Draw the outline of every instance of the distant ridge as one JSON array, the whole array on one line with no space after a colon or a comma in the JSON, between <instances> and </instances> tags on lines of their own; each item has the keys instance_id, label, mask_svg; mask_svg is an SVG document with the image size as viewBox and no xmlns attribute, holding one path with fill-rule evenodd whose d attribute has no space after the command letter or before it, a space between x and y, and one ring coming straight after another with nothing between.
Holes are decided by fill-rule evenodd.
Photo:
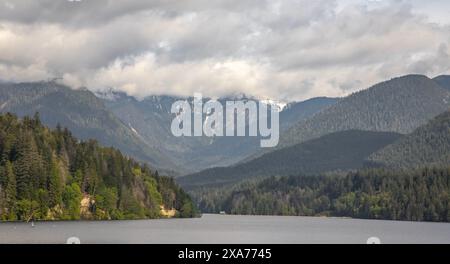
<instances>
[{"instance_id":1,"label":"distant ridge","mask_svg":"<svg viewBox=\"0 0 450 264\"><path fill-rule=\"evenodd\" d=\"M176 167L171 163L169 158L164 156L158 149L149 146L135 133L106 107L101 99L97 98L94 94L86 89L75 90L66 86L60 85L54 82L37 82L33 83L0 83L0 112L11 112L21 117L28 116L32 116L39 111L42 122L46 125L53 128L59 124L63 127L69 128L75 136L81 139L96 139L103 145L116 147L126 154L132 156L141 161L147 162L154 167L162 169L173 169Z\"/></svg>"},{"instance_id":2,"label":"distant ridge","mask_svg":"<svg viewBox=\"0 0 450 264\"><path fill-rule=\"evenodd\" d=\"M450 92L450 75L440 75L442 76L435 77L433 80L438 83L438 84L444 88L448 89Z\"/></svg>"},{"instance_id":3,"label":"distant ridge","mask_svg":"<svg viewBox=\"0 0 450 264\"><path fill-rule=\"evenodd\" d=\"M353 129L375 131L393 132L407 134L449 108L450 104L450 90L444 89L434 81L425 76L419 75L408 75L377 84L366 90L361 91L344 98L334 105L306 120L300 122L281 135L279 147L288 146L303 142L326 134Z\"/></svg>"},{"instance_id":4,"label":"distant ridge","mask_svg":"<svg viewBox=\"0 0 450 264\"><path fill-rule=\"evenodd\" d=\"M72 89L53 81L43 81L27 83L0 83L0 112L10 112L16 114L20 117L33 115L38 111L44 124L54 128L58 124L69 129L80 139L95 139L105 146L114 146L126 154L149 164L161 172L175 176L202 170L210 167L231 165L253 154L259 150L259 138L251 137L229 137L225 138L191 137L176 138L171 133L170 126L174 116L171 112L171 107L174 102L183 98L171 96L150 96L139 100L124 93L111 90L94 93L85 88L81 89ZM282 129L286 129L299 121L309 117L322 110L334 104L339 99L329 98L316 98L303 102L275 105L284 107L280 115ZM221 101L237 99L250 100L255 99L244 95L237 95L229 98L220 98ZM184 98L185 101L193 98ZM268 101L269 104L277 102Z\"/></svg>"},{"instance_id":5,"label":"distant ridge","mask_svg":"<svg viewBox=\"0 0 450 264\"><path fill-rule=\"evenodd\" d=\"M367 158L373 153L401 138L401 134L386 132L375 132L351 130L331 134L309 141L268 153L256 159L231 167L209 169L198 173L179 178L178 181L184 188L193 188L207 186L218 186L237 182L241 180L256 177L279 176L285 176L303 174L313 174L341 170L345 171L351 169L355 169L362 168Z\"/></svg>"},{"instance_id":6,"label":"distant ridge","mask_svg":"<svg viewBox=\"0 0 450 264\"><path fill-rule=\"evenodd\" d=\"M429 166L448 165L450 164L450 111L447 111L416 130L414 132L395 143L386 147L370 156L369 160L373 165L394 168L413 168Z\"/></svg>"},{"instance_id":7,"label":"distant ridge","mask_svg":"<svg viewBox=\"0 0 450 264\"><path fill-rule=\"evenodd\" d=\"M152 96L139 100L122 93L115 93L103 96L106 107L125 123L134 129L143 139L149 145L159 149L175 163L179 165L185 174L196 172L207 168L232 165L255 153L260 150L260 139L256 137L218 137L214 138L206 137L174 137L170 129L171 123L174 117L171 113L171 105L178 100L186 100L191 103L193 98L181 98L170 96ZM281 130L286 130L296 123L312 116L336 103L340 99L320 97L301 102L289 103L280 114L280 122ZM228 100L256 100L243 94L230 97L219 98L218 101L224 103Z\"/></svg>"}]
</instances>

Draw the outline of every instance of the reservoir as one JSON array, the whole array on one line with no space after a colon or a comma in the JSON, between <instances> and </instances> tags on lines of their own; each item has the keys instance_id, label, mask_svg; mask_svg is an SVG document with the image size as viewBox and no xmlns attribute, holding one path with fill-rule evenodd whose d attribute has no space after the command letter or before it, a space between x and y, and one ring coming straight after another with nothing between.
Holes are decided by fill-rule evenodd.
<instances>
[{"instance_id":1,"label":"reservoir","mask_svg":"<svg viewBox=\"0 0 450 264\"><path fill-rule=\"evenodd\" d=\"M178 243L187 244L205 244L226 243L237 244L292 243L296 244L313 243L366 244L369 238L376 237L383 243L450 243L450 223L432 223L368 220L337 218L267 216L245 216L215 215L205 214L201 218L189 219L171 219L120 221L110 221L42 222L36 222L34 227L29 223L0 223L0 243L52 243L61 244L66 243L68 238L77 237L83 243L117 243L174 244Z\"/></svg>"}]
</instances>

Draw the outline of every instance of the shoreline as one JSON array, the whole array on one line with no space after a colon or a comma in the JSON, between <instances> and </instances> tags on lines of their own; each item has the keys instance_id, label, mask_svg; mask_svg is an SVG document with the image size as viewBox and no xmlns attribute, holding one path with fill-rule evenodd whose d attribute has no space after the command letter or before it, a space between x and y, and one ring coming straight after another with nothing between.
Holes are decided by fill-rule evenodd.
<instances>
[{"instance_id":1,"label":"shoreline","mask_svg":"<svg viewBox=\"0 0 450 264\"><path fill-rule=\"evenodd\" d=\"M357 218L347 217L325 216L300 216L278 215L244 215L224 214L204 213L206 214L201 214L197 217L186 218L168 217L153 218L133 219L107 220L94 220L90 219L70 220L37 220L32 222L36 223L93 223L108 223L131 222L153 221L170 220L188 220L201 219L205 216L229 218L249 217L254 218L285 218L318 219L341 220L350 220L365 221L382 222L405 223L411 223L444 224L450 224L450 222L442 222L420 221L393 220L389 219L377 219ZM31 224L31 222L21 221L0 221L0 225L7 224Z\"/></svg>"}]
</instances>

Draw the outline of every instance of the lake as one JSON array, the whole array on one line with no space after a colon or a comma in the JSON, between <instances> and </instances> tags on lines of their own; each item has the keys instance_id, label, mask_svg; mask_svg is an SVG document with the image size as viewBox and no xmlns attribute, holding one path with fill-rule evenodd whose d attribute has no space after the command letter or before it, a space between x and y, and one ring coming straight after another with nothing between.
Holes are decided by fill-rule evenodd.
<instances>
[{"instance_id":1,"label":"lake","mask_svg":"<svg viewBox=\"0 0 450 264\"><path fill-rule=\"evenodd\" d=\"M167 244L178 243L247 243L251 244L272 243L356 243L365 244L370 237L378 237L382 243L450 243L450 223L427 223L330 218L263 216L243 216L213 215L205 214L202 218L190 219L166 219L152 220L93 222L37 222L33 228L30 223L0 223L0 243L65 243L69 237L78 237L82 243L163 243Z\"/></svg>"}]
</instances>

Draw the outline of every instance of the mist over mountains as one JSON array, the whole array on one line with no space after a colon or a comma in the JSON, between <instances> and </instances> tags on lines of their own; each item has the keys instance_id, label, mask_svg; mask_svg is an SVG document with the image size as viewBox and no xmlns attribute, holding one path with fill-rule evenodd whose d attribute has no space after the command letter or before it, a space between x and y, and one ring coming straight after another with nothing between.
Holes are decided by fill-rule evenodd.
<instances>
[{"instance_id":1,"label":"mist over mountains","mask_svg":"<svg viewBox=\"0 0 450 264\"><path fill-rule=\"evenodd\" d=\"M334 152L336 148L344 148L345 144L323 144L329 148L318 151L307 152L302 143L334 133L334 142L350 138L351 133L338 133L352 130L408 134L450 108L450 99L449 76L440 76L433 79L419 75L408 75L377 84L370 88L340 99L320 97L301 102L289 103L280 108L280 120L281 134L279 146L275 149L264 150L259 147L259 137L174 137L169 129L174 116L170 111L172 104L178 100L186 100L191 103L194 98L181 98L170 96L152 96L139 100L124 93L111 91L95 94L86 89L74 90L54 82L18 83L0 83L0 112L13 112L19 116L30 116L39 111L43 123L53 128L59 124L70 129L80 139L96 139L102 144L116 147L126 154L148 163L153 167L173 176L184 175L211 168L233 166L237 164L261 164L261 166L251 166L242 171L231 169L234 179L246 178L258 174L288 174L299 170L310 172L355 168L360 167L361 161L351 160L352 166L319 167L310 158L322 159L331 153L346 158L343 152ZM208 172L212 178L217 177L213 182L227 176L217 168ZM255 100L251 97L241 96L217 99L222 103L228 100ZM180 180L186 183L196 175ZM265 154L266 157L257 161L258 157ZM288 151L285 147L292 147Z\"/></svg>"},{"instance_id":2,"label":"mist over mountains","mask_svg":"<svg viewBox=\"0 0 450 264\"><path fill-rule=\"evenodd\" d=\"M0 82L0 112L11 112L21 117L34 115L38 111L42 123L51 127L67 127L79 139L97 139L102 145L115 147L125 154L150 165L153 169L177 178L177 182L197 197L199 191L211 189L200 196L209 201L216 199L214 189L273 176L311 175L336 173L343 174L366 168L403 169L419 169L425 166L441 166L450 164L450 110L450 76L440 76L433 79L420 75L408 75L377 84L369 88L342 98L315 98L302 102L294 102L283 105L267 100L263 102L279 109L281 134L279 147L271 149L260 149L260 137L174 137L169 129L174 116L171 112L172 104L180 99L192 104L194 98L182 98L170 96L152 96L139 100L124 93L111 91L100 93L94 93L86 89L74 90L54 82L14 83ZM247 96L218 98L222 104L230 100L256 100ZM269 192L278 192L275 188Z\"/></svg>"}]
</instances>

